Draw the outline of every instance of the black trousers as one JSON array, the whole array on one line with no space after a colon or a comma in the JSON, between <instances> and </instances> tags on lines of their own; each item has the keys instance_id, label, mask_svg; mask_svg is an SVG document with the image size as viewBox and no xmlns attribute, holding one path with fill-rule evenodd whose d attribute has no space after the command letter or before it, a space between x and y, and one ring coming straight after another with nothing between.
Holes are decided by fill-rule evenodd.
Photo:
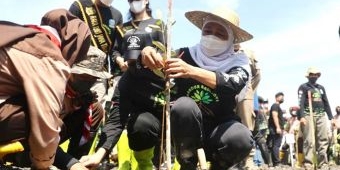
<instances>
[{"instance_id":1,"label":"black trousers","mask_svg":"<svg viewBox=\"0 0 340 170\"><path fill-rule=\"evenodd\" d=\"M134 112L129 119L127 126L128 137L129 141L129 146L132 150L137 151L139 151L151 148L151 147L156 146L159 141L159 139L161 131L161 120L153 114L149 112Z\"/></svg>"},{"instance_id":2,"label":"black trousers","mask_svg":"<svg viewBox=\"0 0 340 170\"><path fill-rule=\"evenodd\" d=\"M174 104L171 109L171 131L175 147L176 157L181 166L181 170L195 170L198 160L196 152L198 148L204 147L207 159L212 163L212 169L217 170L226 169L239 162L245 158L250 152L253 146L254 142L252 135L249 129L239 122L235 120L231 120L218 124L214 122L205 121L201 113L201 111L195 101L188 97L180 97Z\"/></svg>"},{"instance_id":3,"label":"black trousers","mask_svg":"<svg viewBox=\"0 0 340 170\"><path fill-rule=\"evenodd\" d=\"M271 150L271 154L274 167L275 166L276 166L281 163L281 161L279 157L280 148L282 139L282 135L278 134L270 134L268 137L267 141L269 149Z\"/></svg>"}]
</instances>

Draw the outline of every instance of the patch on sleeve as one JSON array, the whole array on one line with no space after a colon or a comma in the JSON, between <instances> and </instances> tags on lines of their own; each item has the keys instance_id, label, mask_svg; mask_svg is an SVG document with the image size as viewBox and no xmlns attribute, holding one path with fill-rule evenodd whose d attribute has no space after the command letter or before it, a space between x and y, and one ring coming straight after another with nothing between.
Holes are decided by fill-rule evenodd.
<instances>
[{"instance_id":1,"label":"patch on sleeve","mask_svg":"<svg viewBox=\"0 0 340 170\"><path fill-rule=\"evenodd\" d=\"M232 77L235 82L238 83L240 82L240 79L245 80L249 79L248 78L248 74L241 68L237 68L232 72L235 74L231 74L230 77Z\"/></svg>"},{"instance_id":2,"label":"patch on sleeve","mask_svg":"<svg viewBox=\"0 0 340 170\"><path fill-rule=\"evenodd\" d=\"M229 80L230 76L228 74L224 73L222 73L223 75L224 81L227 82Z\"/></svg>"},{"instance_id":3,"label":"patch on sleeve","mask_svg":"<svg viewBox=\"0 0 340 170\"><path fill-rule=\"evenodd\" d=\"M234 82L239 83L243 80L249 79L248 78L248 76L246 72L241 68L234 68L236 69L232 69L232 71L228 74L223 73L224 77L224 80L227 81L232 80Z\"/></svg>"},{"instance_id":4,"label":"patch on sleeve","mask_svg":"<svg viewBox=\"0 0 340 170\"><path fill-rule=\"evenodd\" d=\"M230 77L234 82L239 83L240 82L240 78L239 75L230 75Z\"/></svg>"},{"instance_id":5,"label":"patch on sleeve","mask_svg":"<svg viewBox=\"0 0 340 170\"><path fill-rule=\"evenodd\" d=\"M300 90L298 92L298 97L299 103L300 103L303 92L304 91Z\"/></svg>"}]
</instances>

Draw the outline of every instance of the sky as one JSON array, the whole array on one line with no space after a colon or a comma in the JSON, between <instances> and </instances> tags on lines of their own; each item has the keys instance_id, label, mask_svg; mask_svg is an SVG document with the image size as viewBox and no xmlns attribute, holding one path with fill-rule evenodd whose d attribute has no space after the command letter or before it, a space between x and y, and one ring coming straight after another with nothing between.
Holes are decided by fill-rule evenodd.
<instances>
[{"instance_id":1,"label":"sky","mask_svg":"<svg viewBox=\"0 0 340 170\"><path fill-rule=\"evenodd\" d=\"M218 6L224 6L233 9L239 14L240 20L240 26L255 37L251 40L241 44L242 47L250 49L254 51L259 63L261 70L262 78L258 88L258 94L263 97L268 99L270 104L275 102L274 95L278 92L283 92L285 95L285 101L282 106L285 109L298 104L297 91L299 85L307 81L305 75L308 67L313 66L321 69L321 76L317 82L324 86L334 115L335 106L340 105L340 40L338 32L340 21L340 1L336 0L233 0L173 0L173 18L176 22L172 28L172 46L174 49L182 47L189 47L198 43L200 39L200 30L193 25L185 18L184 13L188 11L197 10L208 11ZM57 8L68 8L72 4L73 0L0 0L0 20L6 20L22 24L39 24L42 16L48 11ZM154 17L163 19L165 23L168 14L167 5L168 0L150 0L150 4L153 11ZM114 0L112 5L121 11L126 22L126 16L129 8L127 0Z\"/></svg>"}]
</instances>

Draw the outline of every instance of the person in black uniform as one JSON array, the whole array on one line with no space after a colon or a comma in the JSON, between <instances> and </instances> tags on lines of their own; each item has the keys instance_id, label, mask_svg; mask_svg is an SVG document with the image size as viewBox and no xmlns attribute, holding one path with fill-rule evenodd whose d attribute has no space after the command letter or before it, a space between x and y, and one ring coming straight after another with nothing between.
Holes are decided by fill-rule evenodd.
<instances>
[{"instance_id":1,"label":"person in black uniform","mask_svg":"<svg viewBox=\"0 0 340 170\"><path fill-rule=\"evenodd\" d=\"M171 108L171 128L172 138L175 148L176 158L180 164L182 170L195 170L198 162L197 149L204 148L207 158L211 163L211 169L216 170L227 169L238 163L248 155L253 147L254 143L250 130L240 122L240 118L235 113L236 102L235 97L246 86L247 82L250 78L250 72L249 61L247 57L242 51L234 52L234 44L243 42L253 38L250 34L237 26L239 19L237 14L233 11L226 8L217 8L212 13L201 11L191 11L186 13L186 17L196 26L202 30L201 41L195 46L188 48L182 48L177 51L178 54L183 54L182 57L168 59L164 62L163 58L151 47L147 47L143 50L141 63L145 67L152 69L164 68L165 74L170 78L174 78L175 86L174 84L172 99L175 100Z\"/></svg>"},{"instance_id":2,"label":"person in black uniform","mask_svg":"<svg viewBox=\"0 0 340 170\"><path fill-rule=\"evenodd\" d=\"M141 51L145 46L151 46L156 47L152 42L158 42L164 45L164 25L161 20L153 18L149 0L132 1L129 1L130 9L130 20L117 29L120 35L117 39L118 43L122 45L118 48L128 65L128 69L123 74L118 84L118 90L114 90L113 100L113 106L110 111L109 117L106 122L102 132L97 151L94 155L85 156L80 160L84 165L93 167L98 166L99 163L118 141L126 125L127 132L128 136L129 146L132 150L137 161L139 169L152 169L153 164L152 162L154 146L158 143L161 129L161 119L164 102L164 96L163 92L165 85L164 78L158 76L151 70L140 65Z\"/></svg>"}]
</instances>

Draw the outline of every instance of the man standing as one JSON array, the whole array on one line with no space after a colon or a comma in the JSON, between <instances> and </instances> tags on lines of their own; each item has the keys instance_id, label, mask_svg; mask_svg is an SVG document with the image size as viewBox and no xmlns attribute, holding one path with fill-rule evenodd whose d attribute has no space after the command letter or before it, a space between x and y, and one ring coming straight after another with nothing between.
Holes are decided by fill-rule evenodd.
<instances>
[{"instance_id":1,"label":"man standing","mask_svg":"<svg viewBox=\"0 0 340 170\"><path fill-rule=\"evenodd\" d=\"M275 95L275 103L271 106L270 110L269 121L268 127L269 125L269 134L267 142L268 142L268 146L271 151L272 156L273 166L278 166L282 163L281 162L279 158L279 152L282 139L284 124L283 112L280 106L284 101L284 95L281 91Z\"/></svg>"},{"instance_id":2,"label":"man standing","mask_svg":"<svg viewBox=\"0 0 340 170\"><path fill-rule=\"evenodd\" d=\"M306 169L312 169L313 157L315 153L313 153L313 147L316 147L314 151L318 152L317 157L318 166L321 168L327 167L328 160L327 159L328 137L327 120L325 116L326 113L330 121L331 119L334 125L333 117L324 87L321 85L316 83L317 79L321 76L321 72L317 68L311 67L307 71L306 77L307 77L309 81L301 85L298 90L298 94L300 110L298 117L301 123L301 129L303 133L304 141L304 146L303 150L305 157L304 164ZM314 115L311 118L311 112ZM309 92L312 95L308 95Z\"/></svg>"},{"instance_id":3,"label":"man standing","mask_svg":"<svg viewBox=\"0 0 340 170\"><path fill-rule=\"evenodd\" d=\"M261 151L261 155L265 164L266 164L270 167L274 166L273 165L270 151L266 142L268 133L269 132L268 127L268 123L266 115L267 115L268 110L265 105L269 102L263 98L264 97L258 96L259 109L258 112L254 112L256 113L255 124L254 132L253 133L256 144L260 150Z\"/></svg>"}]
</instances>

